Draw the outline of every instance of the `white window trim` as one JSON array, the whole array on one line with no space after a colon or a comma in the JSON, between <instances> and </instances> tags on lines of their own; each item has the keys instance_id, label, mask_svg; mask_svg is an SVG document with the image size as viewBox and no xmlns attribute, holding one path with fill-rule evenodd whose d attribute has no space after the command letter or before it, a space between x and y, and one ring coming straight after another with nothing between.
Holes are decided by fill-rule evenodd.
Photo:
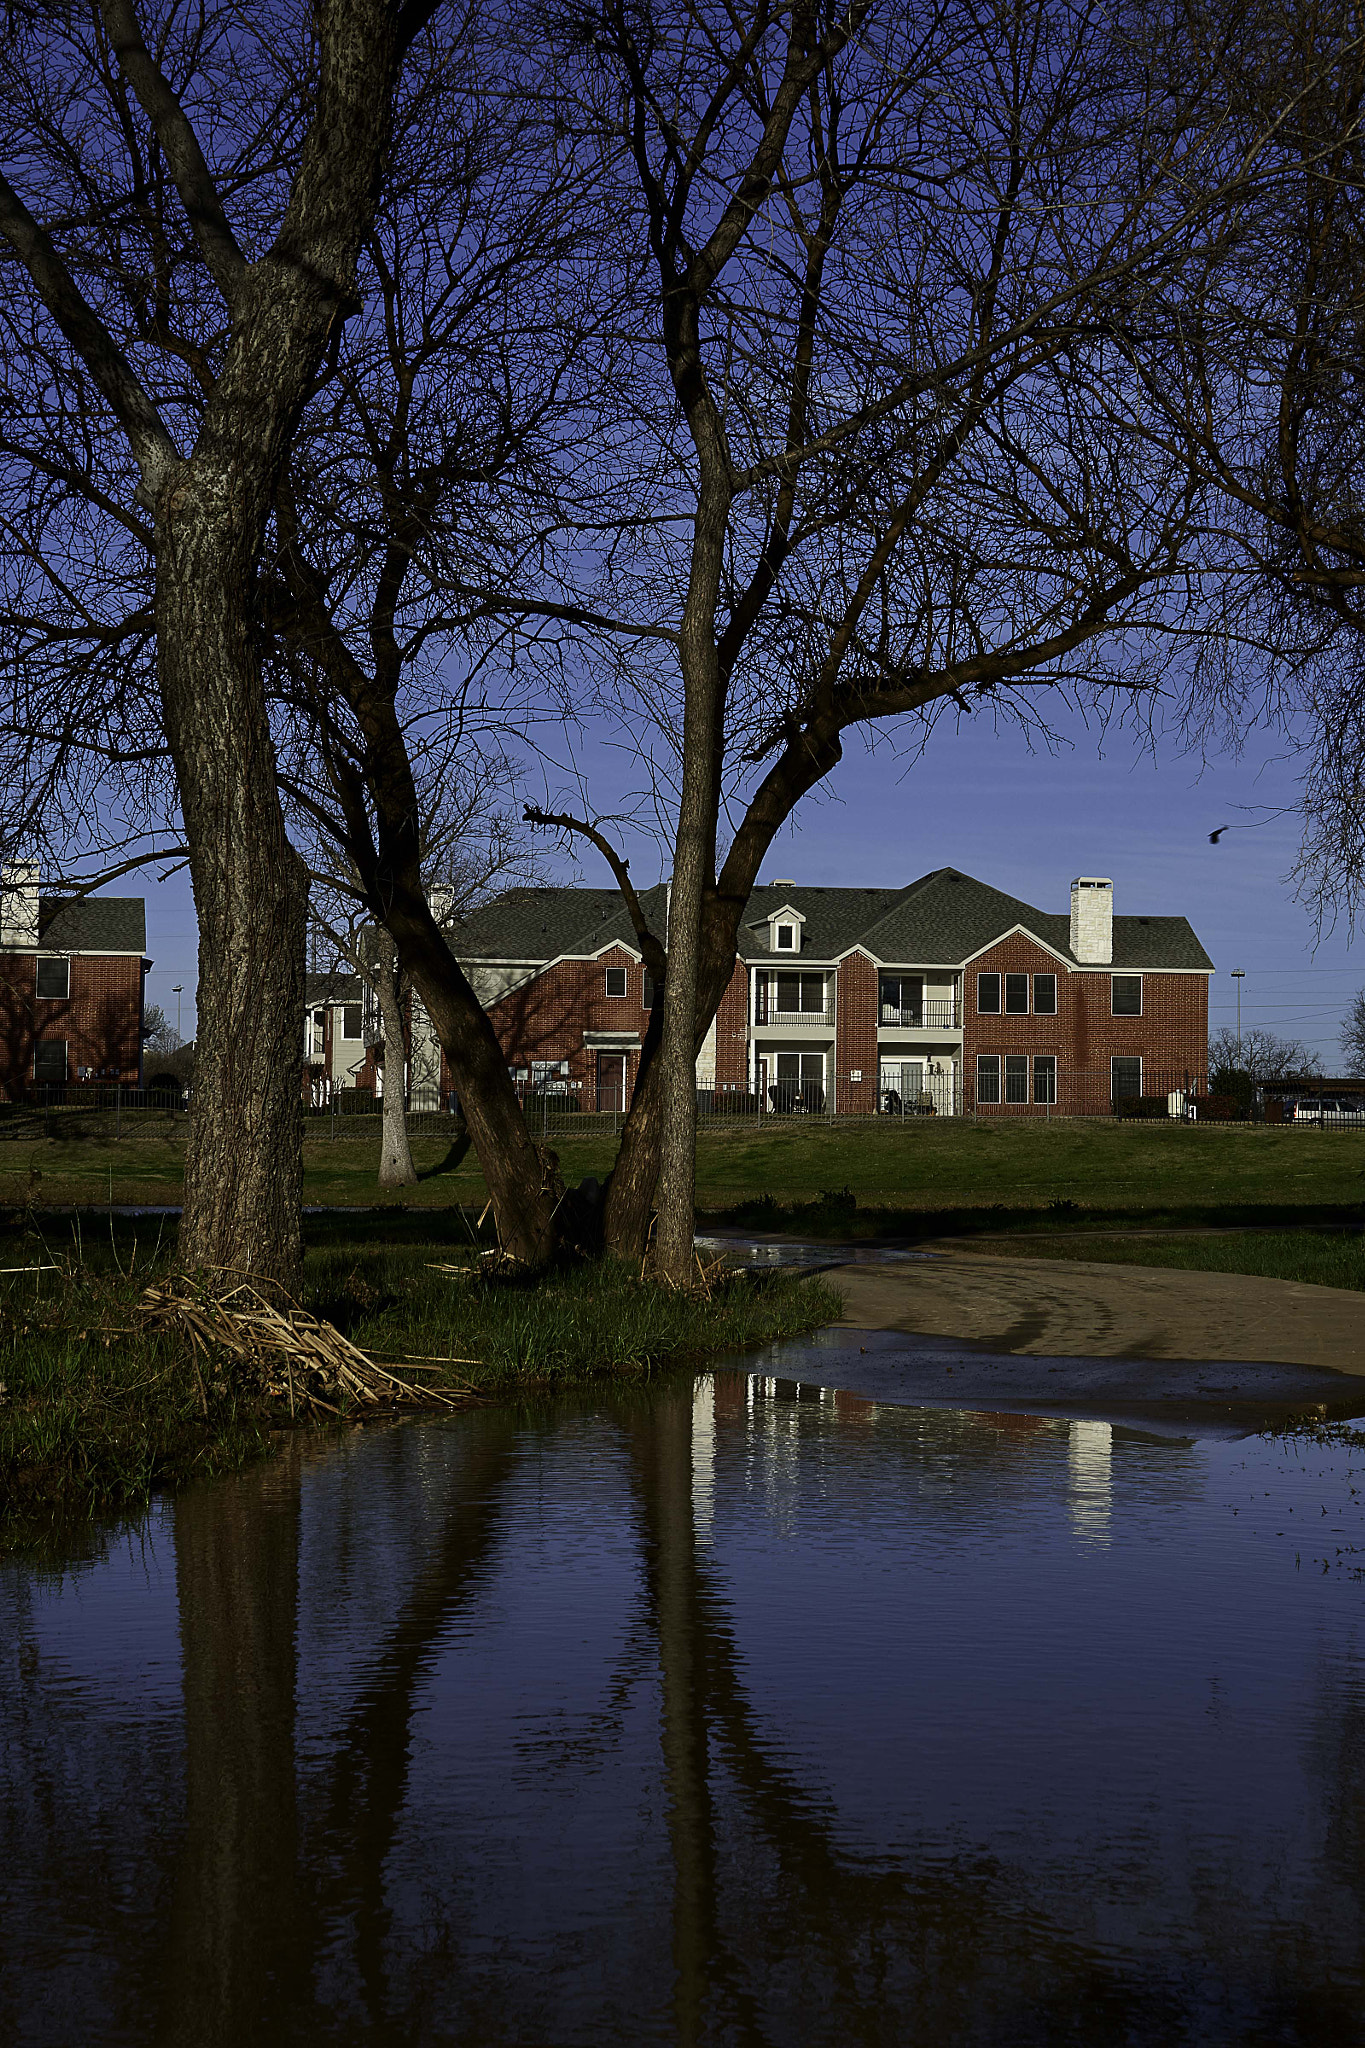
<instances>
[{"instance_id":1,"label":"white window trim","mask_svg":"<svg viewBox=\"0 0 1365 2048\"><path fill-rule=\"evenodd\" d=\"M617 965L605 967L604 974L605 999L618 1000L628 998L628 969ZM615 974L621 975L622 985L619 990L613 990L610 984L610 977Z\"/></svg>"},{"instance_id":2,"label":"white window trim","mask_svg":"<svg viewBox=\"0 0 1365 2048\"><path fill-rule=\"evenodd\" d=\"M1001 976L1001 1016L1019 1016L1032 1014L1032 978L1030 973L1026 971L1011 976L1002 971ZM1025 1008L1021 1011L1007 1009L1007 983L1011 978L1024 980L1025 986Z\"/></svg>"},{"instance_id":3,"label":"white window trim","mask_svg":"<svg viewBox=\"0 0 1365 2048\"><path fill-rule=\"evenodd\" d=\"M1015 1053L1003 1055L1001 1070L1001 1094L1000 1099L1002 1106L1027 1106L1031 1098L1031 1055ZM1008 1092L1010 1072L1010 1061L1021 1061L1023 1065L1024 1092L1022 1098L1011 1098Z\"/></svg>"},{"instance_id":4,"label":"white window trim","mask_svg":"<svg viewBox=\"0 0 1365 2048\"><path fill-rule=\"evenodd\" d=\"M1050 1060L1052 1065L1052 1093L1050 1099L1043 1102L1041 1106L1052 1107L1057 1105L1059 1077L1059 1055L1055 1053L1039 1053L1035 1052L1030 1055L1030 1081L1031 1099L1035 1105L1040 1101L1037 1095L1037 1064L1039 1060Z\"/></svg>"},{"instance_id":5,"label":"white window trim","mask_svg":"<svg viewBox=\"0 0 1365 2048\"><path fill-rule=\"evenodd\" d=\"M999 972L993 973L978 972L976 978L977 982L976 999L976 1015L1003 1016L1004 989L1003 977ZM984 1012L981 1005L981 982L988 978L996 981L998 985L999 1001L1000 1008Z\"/></svg>"},{"instance_id":6,"label":"white window trim","mask_svg":"<svg viewBox=\"0 0 1365 2048\"><path fill-rule=\"evenodd\" d=\"M71 1001L70 989L71 985L71 961L68 955L40 953L37 957L35 967L35 996L38 1001ZM63 964L66 969L66 988L63 994L55 996L38 994L37 989L38 966L53 961Z\"/></svg>"},{"instance_id":7,"label":"white window trim","mask_svg":"<svg viewBox=\"0 0 1365 2048\"><path fill-rule=\"evenodd\" d=\"M1031 975L1030 999L1032 1008L1032 1014L1044 1016L1057 1016L1059 1012L1060 987L1058 974L1053 973L1040 975L1035 973ZM1036 984L1039 979L1051 980L1053 987L1053 1008L1048 1011L1041 1011L1037 1008L1036 995Z\"/></svg>"},{"instance_id":8,"label":"white window trim","mask_svg":"<svg viewBox=\"0 0 1365 2048\"><path fill-rule=\"evenodd\" d=\"M999 1106L1003 1100L1003 1073L1000 1054L978 1055L976 1057L975 1082L975 1098L978 1105L983 1099L981 1093L981 1079L983 1067L994 1070L994 1075L997 1093L993 1098L985 1098L991 1106Z\"/></svg>"},{"instance_id":9,"label":"white window trim","mask_svg":"<svg viewBox=\"0 0 1365 2048\"><path fill-rule=\"evenodd\" d=\"M1144 1014L1145 1002L1144 976L1142 972L1127 971L1121 974L1114 972L1110 973L1111 989L1111 1016L1140 1017ZM1117 1012L1114 1008L1114 985L1118 979L1135 980L1139 983L1139 1007L1137 1012Z\"/></svg>"},{"instance_id":10,"label":"white window trim","mask_svg":"<svg viewBox=\"0 0 1365 2048\"><path fill-rule=\"evenodd\" d=\"M1114 1069L1115 1063L1121 1060L1127 1063L1136 1062L1138 1069L1138 1082L1137 1097L1141 1098L1143 1091L1143 1057L1139 1055L1126 1055L1111 1055L1111 1102L1118 1099L1115 1090L1115 1084Z\"/></svg>"}]
</instances>

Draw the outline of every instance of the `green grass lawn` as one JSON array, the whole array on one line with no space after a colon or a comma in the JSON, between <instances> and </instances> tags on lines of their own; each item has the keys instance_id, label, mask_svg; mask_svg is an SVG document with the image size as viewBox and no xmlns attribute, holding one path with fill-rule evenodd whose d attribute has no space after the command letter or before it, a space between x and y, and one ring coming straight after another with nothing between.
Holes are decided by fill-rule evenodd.
<instances>
[{"instance_id":1,"label":"green grass lawn","mask_svg":"<svg viewBox=\"0 0 1365 2048\"><path fill-rule=\"evenodd\" d=\"M766 1215L744 1207L765 1198L779 1205L809 1204L824 1190L849 1189L861 1212L855 1221L827 1216L828 1231L843 1235L940 1227L957 1213L1000 1227L1001 1215L1027 1225L1046 1211L1054 1229L1060 1212L1079 1226L1129 1217L1159 1222L1331 1220L1365 1215L1365 1131L1282 1127L1123 1123L1107 1118L1048 1123L945 1119L702 1128L698 1154L698 1206L759 1224ZM0 1142L0 1207L175 1203L180 1194L185 1125L156 1119L116 1140L73 1119L72 1136ZM317 1205L443 1209L484 1200L483 1182L471 1152L454 1159L447 1139L421 1136L412 1142L419 1186L388 1194L377 1189L378 1127L331 1141L327 1124L311 1127L305 1143L305 1201ZM609 1171L615 1147L610 1136L552 1138L568 1182ZM765 1217L770 1226L817 1227L819 1218Z\"/></svg>"},{"instance_id":2,"label":"green grass lawn","mask_svg":"<svg viewBox=\"0 0 1365 2048\"><path fill-rule=\"evenodd\" d=\"M1040 1259L1074 1260L1247 1274L1365 1292L1365 1237L1360 1232L1248 1231L1233 1234L1177 1237L1111 1237L1099 1232L1056 1240L1021 1237L1008 1247L988 1245L982 1247Z\"/></svg>"}]
</instances>

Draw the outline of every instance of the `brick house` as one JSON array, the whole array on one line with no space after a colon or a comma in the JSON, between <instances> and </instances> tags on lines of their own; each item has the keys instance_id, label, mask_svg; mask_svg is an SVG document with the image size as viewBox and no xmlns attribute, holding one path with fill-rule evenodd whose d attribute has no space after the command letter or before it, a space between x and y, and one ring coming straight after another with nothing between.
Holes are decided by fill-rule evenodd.
<instances>
[{"instance_id":1,"label":"brick house","mask_svg":"<svg viewBox=\"0 0 1365 2048\"><path fill-rule=\"evenodd\" d=\"M1125 1097L1202 1091L1206 1067L1208 979L1214 967L1184 917L1114 916L1111 881L1082 877L1072 884L1070 914L1044 912L956 870L941 868L900 889L807 888L777 880L756 888L743 918L734 972L696 1065L704 1105L784 1110L973 1110L1014 1115L1106 1112ZM472 914L451 937L455 951L489 1013L515 1079L531 1090L572 1093L584 1108L617 1109L629 1102L654 992L619 897L607 889L516 889ZM642 898L653 929L664 931L668 892L662 885Z\"/></svg>"},{"instance_id":2,"label":"brick house","mask_svg":"<svg viewBox=\"0 0 1365 2048\"><path fill-rule=\"evenodd\" d=\"M145 977L152 964L146 957L145 900L95 895L75 899L39 894L37 868L26 864L7 869L0 883L0 1098L16 1101L36 1087L83 1082L142 1085Z\"/></svg>"}]
</instances>

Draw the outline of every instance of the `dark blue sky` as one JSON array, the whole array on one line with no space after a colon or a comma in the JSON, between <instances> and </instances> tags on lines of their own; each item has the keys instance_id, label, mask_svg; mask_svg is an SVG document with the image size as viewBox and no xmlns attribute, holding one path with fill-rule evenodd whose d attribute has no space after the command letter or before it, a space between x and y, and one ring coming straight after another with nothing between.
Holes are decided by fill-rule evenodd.
<instances>
[{"instance_id":1,"label":"dark blue sky","mask_svg":"<svg viewBox=\"0 0 1365 2048\"><path fill-rule=\"evenodd\" d=\"M1310 910L1295 901L1289 880L1298 837L1296 818L1275 813L1295 800L1294 772L1265 737L1239 761L1221 757L1206 765L1167 741L1152 755L1123 733L1102 740L1076 722L1069 730L1070 745L1057 755L1030 751L1021 737L977 719L956 732L945 724L921 759L909 764L884 749L869 755L854 736L828 795L808 801L776 846L764 873L825 885L892 885L944 864L958 867L1049 911L1066 910L1071 878L1080 873L1111 875L1119 913L1186 914L1218 967L1210 992L1213 1024L1235 1019L1234 965L1245 968L1243 1019L1319 1047L1329 1068L1336 1064L1338 1026L1351 997L1365 982L1365 949L1350 947L1344 928L1316 942ZM186 1036L193 1030L195 928L187 876L159 885L147 879L151 998L175 1016L174 982L183 981ZM622 765L616 750L604 747L594 762L603 810ZM633 848L632 872L640 882L655 879L658 858L649 846ZM595 885L606 878L596 861L580 873ZM1234 827L1213 847L1207 834L1224 823Z\"/></svg>"}]
</instances>

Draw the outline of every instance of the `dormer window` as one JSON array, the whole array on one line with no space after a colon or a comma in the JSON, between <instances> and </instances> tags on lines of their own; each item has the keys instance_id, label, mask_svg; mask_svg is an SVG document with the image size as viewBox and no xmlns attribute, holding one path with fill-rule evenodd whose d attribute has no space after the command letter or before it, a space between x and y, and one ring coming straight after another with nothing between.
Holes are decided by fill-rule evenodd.
<instances>
[{"instance_id":1,"label":"dormer window","mask_svg":"<svg viewBox=\"0 0 1365 2048\"><path fill-rule=\"evenodd\" d=\"M776 928L776 944L777 950L790 951L796 951L796 931L795 926L789 923L779 923Z\"/></svg>"}]
</instances>

